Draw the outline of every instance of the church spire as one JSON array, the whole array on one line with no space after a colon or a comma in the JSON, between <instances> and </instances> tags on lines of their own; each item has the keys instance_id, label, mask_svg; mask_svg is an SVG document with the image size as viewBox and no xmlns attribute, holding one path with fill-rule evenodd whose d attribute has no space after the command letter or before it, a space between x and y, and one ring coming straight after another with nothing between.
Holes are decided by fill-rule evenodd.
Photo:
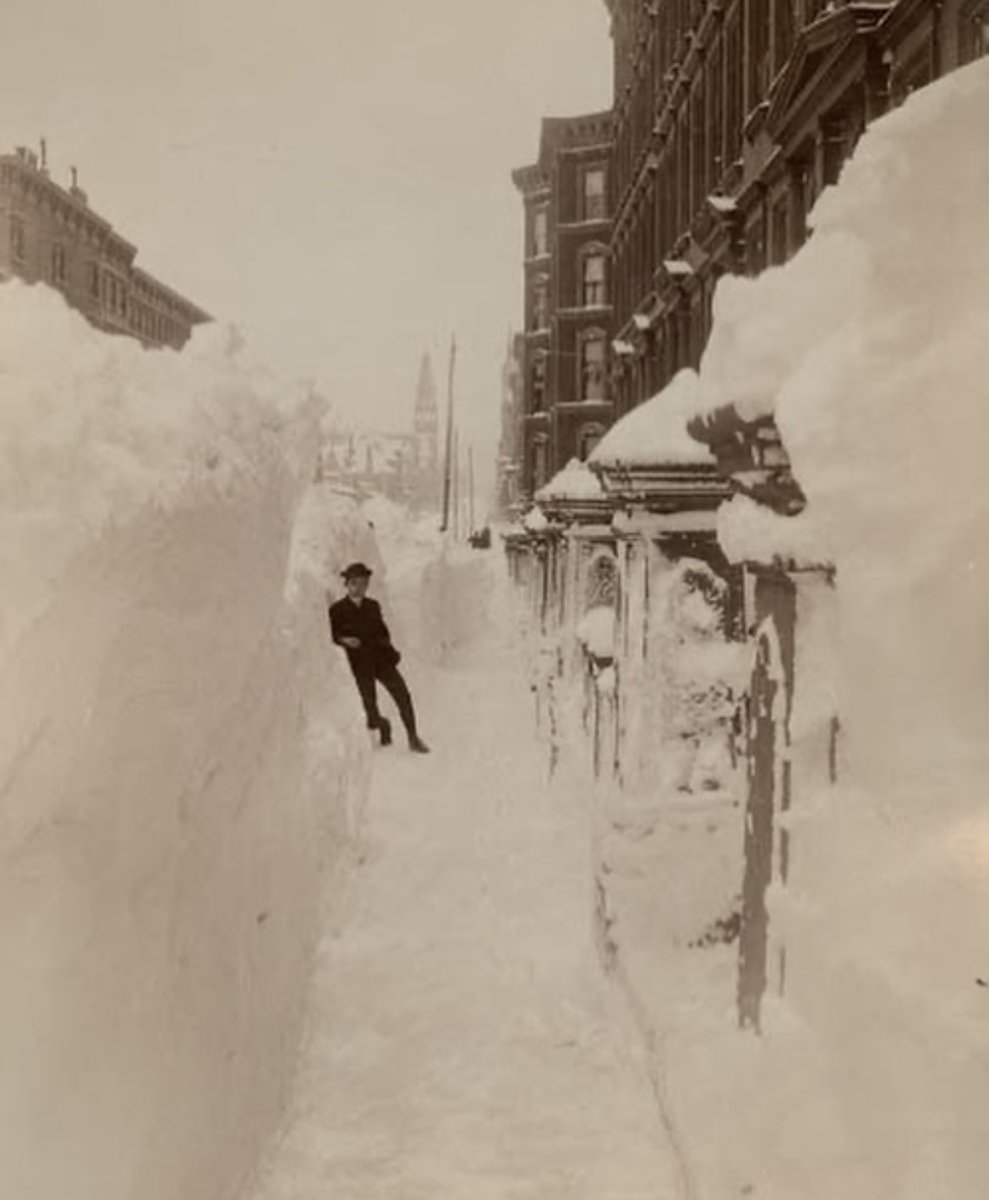
<instances>
[{"instance_id":1,"label":"church spire","mask_svg":"<svg viewBox=\"0 0 989 1200\"><path fill-rule=\"evenodd\" d=\"M427 351L422 358L416 393L415 411L417 416L434 415L437 411L436 388L430 356Z\"/></svg>"}]
</instances>

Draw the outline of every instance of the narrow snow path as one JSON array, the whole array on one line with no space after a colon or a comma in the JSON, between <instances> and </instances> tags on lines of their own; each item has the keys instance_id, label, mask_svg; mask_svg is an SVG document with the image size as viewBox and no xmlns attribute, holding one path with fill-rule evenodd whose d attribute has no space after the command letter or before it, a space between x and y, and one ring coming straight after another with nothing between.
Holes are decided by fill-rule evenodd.
<instances>
[{"instance_id":1,"label":"narrow snow path","mask_svg":"<svg viewBox=\"0 0 989 1200\"><path fill-rule=\"evenodd\" d=\"M635 1040L622 1024L621 1007L598 965L592 938L588 820L579 800L544 789L542 761L532 733L531 700L514 652L492 642L475 663L459 670L410 672L434 754L411 756L399 737L395 748L378 752L368 831L368 855L352 889L345 922L321 947L315 983L315 1032L300 1078L289 1130L270 1158L254 1200L676 1200L676 1175Z\"/></svg>"}]
</instances>

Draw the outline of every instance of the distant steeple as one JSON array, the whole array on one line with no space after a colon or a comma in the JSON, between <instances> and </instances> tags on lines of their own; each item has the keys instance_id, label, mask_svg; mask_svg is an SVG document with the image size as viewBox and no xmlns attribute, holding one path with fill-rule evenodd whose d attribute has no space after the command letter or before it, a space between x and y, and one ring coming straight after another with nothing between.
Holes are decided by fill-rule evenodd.
<instances>
[{"instance_id":1,"label":"distant steeple","mask_svg":"<svg viewBox=\"0 0 989 1200\"><path fill-rule=\"evenodd\" d=\"M427 351L422 358L416 393L415 411L417 432L420 427L419 418L429 416L435 420L437 412L437 403L436 388L430 356Z\"/></svg>"},{"instance_id":2,"label":"distant steeple","mask_svg":"<svg viewBox=\"0 0 989 1200\"><path fill-rule=\"evenodd\" d=\"M414 460L417 471L429 475L437 470L438 460L438 433L439 421L436 386L430 356L428 352L422 356L417 386L414 413ZM432 484L428 483L427 491L432 491Z\"/></svg>"}]
</instances>

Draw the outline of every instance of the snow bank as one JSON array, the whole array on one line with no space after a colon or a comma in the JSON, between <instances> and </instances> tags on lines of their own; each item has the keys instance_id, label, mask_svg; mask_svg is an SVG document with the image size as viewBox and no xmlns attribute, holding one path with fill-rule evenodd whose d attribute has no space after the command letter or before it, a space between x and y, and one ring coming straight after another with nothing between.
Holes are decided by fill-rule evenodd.
<instances>
[{"instance_id":1,"label":"snow bank","mask_svg":"<svg viewBox=\"0 0 989 1200\"><path fill-rule=\"evenodd\" d=\"M422 572L419 593L419 649L424 658L434 663L452 664L463 660L479 642L492 617L492 602L495 598L492 588L492 556L444 543L437 556L426 564Z\"/></svg>"},{"instance_id":2,"label":"snow bank","mask_svg":"<svg viewBox=\"0 0 989 1200\"><path fill-rule=\"evenodd\" d=\"M5 1191L28 1200L213 1200L234 1195L277 1113L293 1060L316 925L318 872L339 845L352 826L367 746L341 660L326 638L321 573L298 542L289 561L296 510L312 469L306 446L313 428L305 406L283 399L274 383L246 362L234 335L215 328L199 334L181 356L98 334L48 290L7 283L0 290L0 555L5 586L0 597L0 951L4 984L0 1000L0 1145Z\"/></svg>"},{"instance_id":3,"label":"snow bank","mask_svg":"<svg viewBox=\"0 0 989 1200\"><path fill-rule=\"evenodd\" d=\"M843 735L838 787L800 798L792 816L793 862L790 887L772 897L775 927L787 940L788 1001L825 1062L845 1158L830 1183L849 1199L945 1197L972 1200L985 1193L984 1113L989 1102L989 1058L984 1052L987 920L989 837L982 790L987 773L989 560L985 553L989 514L984 468L989 452L985 347L989 342L989 248L980 198L989 194L989 64L979 63L917 93L900 109L870 127L837 187L823 195L813 215L814 237L792 262L753 281L726 280L718 289L711 343L701 367L705 389L751 414L774 410L809 510L827 536L838 572L838 692Z\"/></svg>"},{"instance_id":4,"label":"snow bank","mask_svg":"<svg viewBox=\"0 0 989 1200\"><path fill-rule=\"evenodd\" d=\"M592 465L604 467L714 464L714 459L708 447L694 440L687 431L687 422L701 407L698 375L693 370L685 369L680 371L660 393L635 408L615 424L598 443L588 460Z\"/></svg>"}]
</instances>

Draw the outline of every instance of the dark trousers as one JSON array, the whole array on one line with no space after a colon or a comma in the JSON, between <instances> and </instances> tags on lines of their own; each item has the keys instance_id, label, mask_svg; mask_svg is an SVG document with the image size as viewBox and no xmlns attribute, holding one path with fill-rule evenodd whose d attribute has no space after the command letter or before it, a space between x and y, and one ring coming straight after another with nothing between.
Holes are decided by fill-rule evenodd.
<instances>
[{"instance_id":1,"label":"dark trousers","mask_svg":"<svg viewBox=\"0 0 989 1200\"><path fill-rule=\"evenodd\" d=\"M408 688L401 674L395 666L380 664L368 665L363 663L351 665L367 717L369 729L379 729L381 720L377 699L376 683L380 682L394 701L408 736L412 738L417 736L416 718L412 699Z\"/></svg>"}]
</instances>

